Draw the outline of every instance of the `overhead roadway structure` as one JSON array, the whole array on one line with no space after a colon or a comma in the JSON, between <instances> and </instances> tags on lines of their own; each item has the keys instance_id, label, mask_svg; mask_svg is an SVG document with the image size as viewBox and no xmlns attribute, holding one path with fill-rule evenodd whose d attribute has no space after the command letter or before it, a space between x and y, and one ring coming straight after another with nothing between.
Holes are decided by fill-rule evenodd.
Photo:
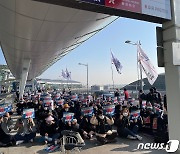
<instances>
[{"instance_id":1,"label":"overhead roadway structure","mask_svg":"<svg viewBox=\"0 0 180 154\"><path fill-rule=\"evenodd\" d=\"M28 79L32 79L39 75L58 60L92 36L101 30L106 26L117 18L108 15L91 12L67 7L54 5L35 1L27 0L0 0L0 38L1 46L9 68L14 76L18 79L20 79L22 70L23 60L31 60L30 65Z\"/></svg>"},{"instance_id":2,"label":"overhead roadway structure","mask_svg":"<svg viewBox=\"0 0 180 154\"><path fill-rule=\"evenodd\" d=\"M109 24L118 18L118 17L108 15L99 13L76 9L68 7L61 6L29 0L0 0L0 41L2 50L9 68L14 76L21 81L22 89L24 89L24 85L26 81L26 79L31 80L36 77L40 75L48 68L57 61L91 37L101 30Z\"/></svg>"}]
</instances>

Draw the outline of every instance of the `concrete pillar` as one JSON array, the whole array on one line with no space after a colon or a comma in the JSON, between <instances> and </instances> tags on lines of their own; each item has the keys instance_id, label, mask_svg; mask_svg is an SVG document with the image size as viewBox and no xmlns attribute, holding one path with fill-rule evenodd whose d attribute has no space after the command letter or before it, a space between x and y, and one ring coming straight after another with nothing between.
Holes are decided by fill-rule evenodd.
<instances>
[{"instance_id":1,"label":"concrete pillar","mask_svg":"<svg viewBox=\"0 0 180 154\"><path fill-rule=\"evenodd\" d=\"M163 37L164 55L165 69L166 89L167 96L168 112L169 132L170 140L179 140L180 142L180 130L179 132L180 126L180 119L179 121L180 115L180 65L176 65L173 62L173 52L175 52L173 49L172 43L175 42L180 42L180 0L171 0L172 6L172 20L163 24ZM179 60L179 64L180 64L180 58Z\"/></svg>"},{"instance_id":2,"label":"concrete pillar","mask_svg":"<svg viewBox=\"0 0 180 154\"><path fill-rule=\"evenodd\" d=\"M24 91L27 79L30 65L31 60L29 59L24 59L23 62L22 66L22 70L20 84L20 92L19 99L22 98L23 98Z\"/></svg>"}]
</instances>

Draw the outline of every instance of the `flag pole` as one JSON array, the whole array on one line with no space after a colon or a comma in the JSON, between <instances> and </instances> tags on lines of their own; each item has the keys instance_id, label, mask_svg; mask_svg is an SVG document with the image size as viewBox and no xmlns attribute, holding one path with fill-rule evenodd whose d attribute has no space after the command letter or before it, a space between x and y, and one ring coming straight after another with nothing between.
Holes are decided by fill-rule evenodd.
<instances>
[{"instance_id":1,"label":"flag pole","mask_svg":"<svg viewBox=\"0 0 180 154\"><path fill-rule=\"evenodd\" d=\"M111 60L111 66L112 76L113 88L113 92L114 90L114 78L112 65L112 57ZM110 51L111 53L111 48Z\"/></svg>"},{"instance_id":2,"label":"flag pole","mask_svg":"<svg viewBox=\"0 0 180 154\"><path fill-rule=\"evenodd\" d=\"M114 78L113 73L112 62L111 64L112 76L113 88L114 91Z\"/></svg>"},{"instance_id":3,"label":"flag pole","mask_svg":"<svg viewBox=\"0 0 180 154\"><path fill-rule=\"evenodd\" d=\"M142 66L141 61L138 61L139 60L138 57L140 56L138 50L138 44L140 47L141 44L139 40L137 43L137 58L138 64L139 62L139 68L138 79L139 81L139 72L140 74L140 85L139 83L140 87L139 85L141 91L142 89L143 91L143 83L142 70Z\"/></svg>"}]
</instances>

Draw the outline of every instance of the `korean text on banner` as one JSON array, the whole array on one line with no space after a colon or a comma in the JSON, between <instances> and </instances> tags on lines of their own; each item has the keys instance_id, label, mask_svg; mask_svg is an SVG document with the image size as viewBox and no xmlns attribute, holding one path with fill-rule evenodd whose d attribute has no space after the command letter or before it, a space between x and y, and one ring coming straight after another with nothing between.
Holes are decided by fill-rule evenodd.
<instances>
[{"instance_id":1,"label":"korean text on banner","mask_svg":"<svg viewBox=\"0 0 180 154\"><path fill-rule=\"evenodd\" d=\"M72 121L74 117L74 113L67 112L69 113L64 112L63 115L63 122L71 122Z\"/></svg>"},{"instance_id":2,"label":"korean text on banner","mask_svg":"<svg viewBox=\"0 0 180 154\"><path fill-rule=\"evenodd\" d=\"M107 105L109 106L104 106L103 109L105 115L108 115L113 116L115 111L115 105Z\"/></svg>"},{"instance_id":3,"label":"korean text on banner","mask_svg":"<svg viewBox=\"0 0 180 154\"><path fill-rule=\"evenodd\" d=\"M92 116L93 112L93 107L85 107L87 108L82 108L81 111L82 115L85 116Z\"/></svg>"},{"instance_id":4,"label":"korean text on banner","mask_svg":"<svg viewBox=\"0 0 180 154\"><path fill-rule=\"evenodd\" d=\"M29 118L35 118L35 115L34 108L30 108L32 109L24 109L23 112L23 116L22 117L26 119Z\"/></svg>"}]
</instances>

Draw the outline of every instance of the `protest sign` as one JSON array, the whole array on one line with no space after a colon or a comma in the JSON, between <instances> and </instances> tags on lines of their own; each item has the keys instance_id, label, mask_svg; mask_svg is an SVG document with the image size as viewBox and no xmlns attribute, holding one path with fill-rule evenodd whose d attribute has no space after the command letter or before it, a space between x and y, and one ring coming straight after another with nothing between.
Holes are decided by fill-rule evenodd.
<instances>
[{"instance_id":1,"label":"protest sign","mask_svg":"<svg viewBox=\"0 0 180 154\"><path fill-rule=\"evenodd\" d=\"M81 111L82 115L85 116L92 116L93 112L93 107L85 107L87 108L82 108Z\"/></svg>"},{"instance_id":2,"label":"protest sign","mask_svg":"<svg viewBox=\"0 0 180 154\"><path fill-rule=\"evenodd\" d=\"M32 109L24 109L23 112L23 116L22 117L26 119L29 118L35 118L35 115L34 108L30 108Z\"/></svg>"},{"instance_id":3,"label":"protest sign","mask_svg":"<svg viewBox=\"0 0 180 154\"><path fill-rule=\"evenodd\" d=\"M138 119L140 116L140 110L135 110L137 111L132 111L130 114L130 120Z\"/></svg>"},{"instance_id":4,"label":"protest sign","mask_svg":"<svg viewBox=\"0 0 180 154\"><path fill-rule=\"evenodd\" d=\"M59 99L61 100L56 100L56 105L60 106L64 105L64 99Z\"/></svg>"},{"instance_id":5,"label":"protest sign","mask_svg":"<svg viewBox=\"0 0 180 154\"><path fill-rule=\"evenodd\" d=\"M68 113L64 112L63 113L63 122L71 122L72 121L74 117L74 113L66 112Z\"/></svg>"},{"instance_id":6,"label":"protest sign","mask_svg":"<svg viewBox=\"0 0 180 154\"><path fill-rule=\"evenodd\" d=\"M115 109L115 105L107 105L109 106L104 106L103 109L104 114L106 115L110 115L110 116L114 115Z\"/></svg>"}]
</instances>

